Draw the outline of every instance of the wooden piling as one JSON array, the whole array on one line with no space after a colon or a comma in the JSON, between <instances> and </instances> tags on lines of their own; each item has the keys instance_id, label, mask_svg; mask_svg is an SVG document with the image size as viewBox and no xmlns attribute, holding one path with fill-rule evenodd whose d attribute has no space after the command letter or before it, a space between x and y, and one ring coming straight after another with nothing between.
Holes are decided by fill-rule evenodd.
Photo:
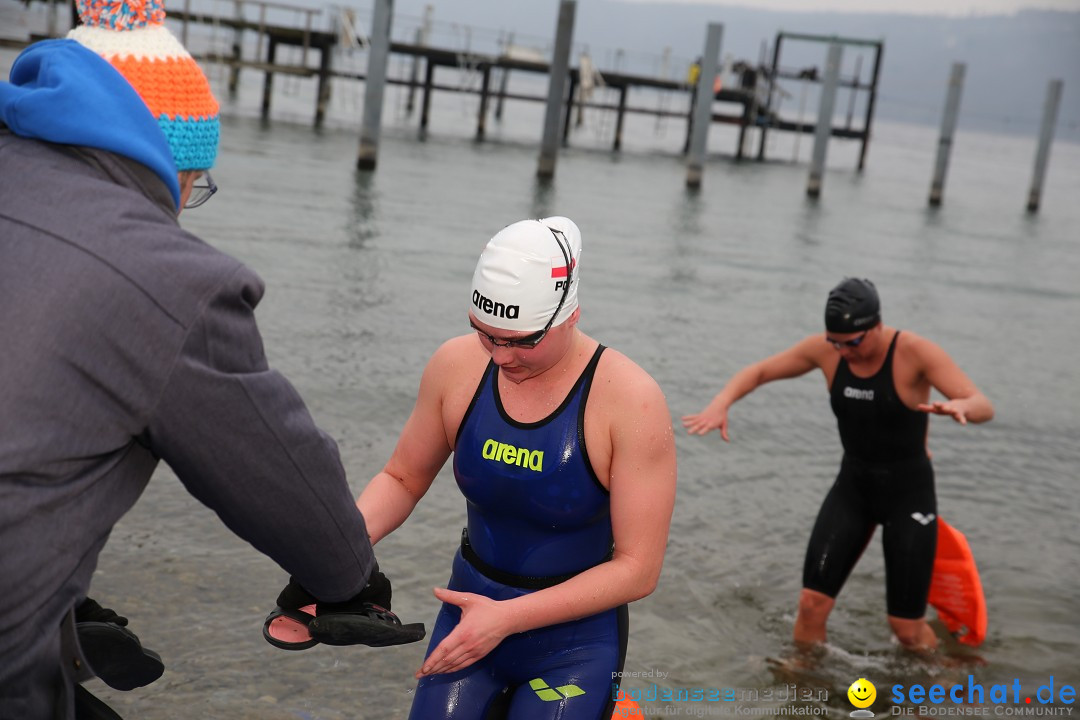
<instances>
[{"instance_id":1,"label":"wooden piling","mask_svg":"<svg viewBox=\"0 0 1080 720\"><path fill-rule=\"evenodd\" d=\"M933 177L928 201L930 206L937 207L942 203L945 179L958 117L959 108L966 67L964 63L953 63L948 85L946 102L942 122Z\"/></svg>"},{"instance_id":2,"label":"wooden piling","mask_svg":"<svg viewBox=\"0 0 1080 720\"><path fill-rule=\"evenodd\" d=\"M414 55L410 71L410 75L409 90L407 95L406 112L406 116L411 116L414 109L414 99L421 59L421 55ZM430 33L433 10L433 6L429 4L425 6L422 26L416 30L415 37L415 43L419 48L427 45Z\"/></svg>"},{"instance_id":3,"label":"wooden piling","mask_svg":"<svg viewBox=\"0 0 1080 720\"><path fill-rule=\"evenodd\" d=\"M1041 195L1049 158L1049 153L1063 90L1063 80L1055 79L1050 81L1044 106L1043 116L1032 181L1028 195L1027 208L1028 213L1034 213L1038 211L1041 200Z\"/></svg>"},{"instance_id":4,"label":"wooden piling","mask_svg":"<svg viewBox=\"0 0 1080 720\"><path fill-rule=\"evenodd\" d=\"M411 117L415 106L415 92L418 84L419 68L422 59L420 55L414 55L412 61L410 71L409 89L408 90L405 111L406 117ZM414 38L414 43L418 46L423 45L422 31L417 28Z\"/></svg>"},{"instance_id":5,"label":"wooden piling","mask_svg":"<svg viewBox=\"0 0 1080 720\"><path fill-rule=\"evenodd\" d=\"M391 25L393 10L393 0L376 0L371 30L367 74L365 85L365 94L357 168L364 170L374 170L377 164L378 146L381 124L381 119L391 37Z\"/></svg>"},{"instance_id":6,"label":"wooden piling","mask_svg":"<svg viewBox=\"0 0 1080 720\"><path fill-rule=\"evenodd\" d=\"M619 87L620 92L616 120L613 145L613 151L617 152L621 150L622 142L623 125L626 108L629 87L625 84Z\"/></svg>"},{"instance_id":7,"label":"wooden piling","mask_svg":"<svg viewBox=\"0 0 1080 720\"><path fill-rule=\"evenodd\" d=\"M482 82L480 94L480 104L478 114L478 121L476 137L476 141L482 141L485 136L486 120L488 109L489 92L491 73L492 69L490 64L486 63L482 65Z\"/></svg>"},{"instance_id":8,"label":"wooden piling","mask_svg":"<svg viewBox=\"0 0 1080 720\"><path fill-rule=\"evenodd\" d=\"M317 98L316 102L315 127L319 127L323 125L331 94L331 77L333 52L330 44L320 45L320 64L318 75Z\"/></svg>"},{"instance_id":9,"label":"wooden piling","mask_svg":"<svg viewBox=\"0 0 1080 720\"><path fill-rule=\"evenodd\" d=\"M830 136L843 48L838 42L832 42L828 49L819 105L819 111L807 188L807 196L815 200L820 196L827 150L828 141Z\"/></svg>"},{"instance_id":10,"label":"wooden piling","mask_svg":"<svg viewBox=\"0 0 1080 720\"><path fill-rule=\"evenodd\" d=\"M717 71L723 31L723 25L719 23L710 23L707 28L706 40L700 72L697 80L696 101L691 119L692 125L687 169L686 186L695 189L701 187L709 127L711 123L712 103L714 95L713 84Z\"/></svg>"},{"instance_id":11,"label":"wooden piling","mask_svg":"<svg viewBox=\"0 0 1080 720\"><path fill-rule=\"evenodd\" d=\"M426 63L424 87L421 103L421 113L419 129L419 138L422 140L426 138L430 114L431 101L434 79L435 64L429 58Z\"/></svg>"},{"instance_id":12,"label":"wooden piling","mask_svg":"<svg viewBox=\"0 0 1080 720\"><path fill-rule=\"evenodd\" d=\"M748 103L743 105L743 110L739 127L735 156L736 160L742 160L744 157L744 150L747 128L753 124L756 112L756 108L753 103Z\"/></svg>"},{"instance_id":13,"label":"wooden piling","mask_svg":"<svg viewBox=\"0 0 1080 720\"><path fill-rule=\"evenodd\" d=\"M501 121L503 113L504 100L505 100L507 93L510 69L507 67L502 67L500 73L499 91L498 93L494 115L496 120ZM513 44L514 33L510 32L504 46L503 56L509 58Z\"/></svg>"},{"instance_id":14,"label":"wooden piling","mask_svg":"<svg viewBox=\"0 0 1080 720\"><path fill-rule=\"evenodd\" d=\"M579 80L578 75L571 73L569 77L569 86L566 98L565 110L561 140L562 147L569 147L569 138L574 107L575 94L579 85Z\"/></svg>"},{"instance_id":15,"label":"wooden piling","mask_svg":"<svg viewBox=\"0 0 1080 720\"><path fill-rule=\"evenodd\" d=\"M541 179L549 179L554 176L556 163L559 128L559 116L565 95L564 90L569 67L569 60L576 7L576 0L561 0L559 10L554 54L550 69L547 103L537 174Z\"/></svg>"},{"instance_id":16,"label":"wooden piling","mask_svg":"<svg viewBox=\"0 0 1080 720\"><path fill-rule=\"evenodd\" d=\"M271 102L273 81L274 74L272 68L275 62L277 45L276 39L272 36L268 38L267 47L267 56L266 61L268 68L264 76L263 95L261 109L261 116L264 121L268 120Z\"/></svg>"},{"instance_id":17,"label":"wooden piling","mask_svg":"<svg viewBox=\"0 0 1080 720\"><path fill-rule=\"evenodd\" d=\"M229 97L233 98L237 97L241 68L243 29L242 25L243 19L243 9L242 0L235 0L234 6L234 12L237 25L233 31L233 40L231 49L233 63L230 68L228 83L228 91Z\"/></svg>"},{"instance_id":18,"label":"wooden piling","mask_svg":"<svg viewBox=\"0 0 1080 720\"><path fill-rule=\"evenodd\" d=\"M871 128L876 101L883 49L883 43L878 43L869 87L869 93L862 140L857 165L857 171L861 173L864 169L869 140L871 135Z\"/></svg>"}]
</instances>

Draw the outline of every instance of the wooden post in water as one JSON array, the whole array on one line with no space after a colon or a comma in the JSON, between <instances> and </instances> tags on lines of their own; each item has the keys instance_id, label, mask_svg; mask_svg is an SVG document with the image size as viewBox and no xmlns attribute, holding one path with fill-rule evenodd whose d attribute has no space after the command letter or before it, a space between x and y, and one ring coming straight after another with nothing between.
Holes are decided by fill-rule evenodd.
<instances>
[{"instance_id":1,"label":"wooden post in water","mask_svg":"<svg viewBox=\"0 0 1080 720\"><path fill-rule=\"evenodd\" d=\"M1059 79L1050 80L1045 103L1039 142L1032 181L1028 196L1027 210L1030 214L1038 211L1040 203L1042 190L1049 158L1049 153L1063 90L1063 81Z\"/></svg>"},{"instance_id":2,"label":"wooden post in water","mask_svg":"<svg viewBox=\"0 0 1080 720\"><path fill-rule=\"evenodd\" d=\"M626 108L629 85L623 84L620 89L615 130L614 137L613 150L617 152L621 150L623 126Z\"/></svg>"},{"instance_id":3,"label":"wooden post in water","mask_svg":"<svg viewBox=\"0 0 1080 720\"><path fill-rule=\"evenodd\" d=\"M322 127L329 104L331 92L331 86L330 77L333 53L333 42L320 43L320 64L318 77L316 111L314 123L316 128Z\"/></svg>"},{"instance_id":4,"label":"wooden post in water","mask_svg":"<svg viewBox=\"0 0 1080 720\"><path fill-rule=\"evenodd\" d=\"M393 0L376 0L370 36L369 56L365 82L365 94L357 169L374 170L377 163L378 145L389 52L391 41L391 25Z\"/></svg>"},{"instance_id":5,"label":"wooden post in water","mask_svg":"<svg viewBox=\"0 0 1080 720\"><path fill-rule=\"evenodd\" d=\"M578 79L572 72L569 77L569 89L566 95L566 101L565 112L562 135L562 147L568 147L574 104L574 98L579 84Z\"/></svg>"},{"instance_id":6,"label":"wooden post in water","mask_svg":"<svg viewBox=\"0 0 1080 720\"><path fill-rule=\"evenodd\" d=\"M425 76L424 89L421 102L421 113L419 131L419 139L424 140L427 135L427 130L429 121L431 101L433 90L433 83L434 73L436 65L429 58L426 63L425 68Z\"/></svg>"},{"instance_id":7,"label":"wooden post in water","mask_svg":"<svg viewBox=\"0 0 1080 720\"><path fill-rule=\"evenodd\" d=\"M228 85L228 93L230 98L235 98L237 94L241 69L240 64L242 60L242 52L243 30L242 23L244 19L242 0L235 0L234 14L237 21L237 25L233 32L232 55L233 64L230 66Z\"/></svg>"},{"instance_id":8,"label":"wooden post in water","mask_svg":"<svg viewBox=\"0 0 1080 720\"><path fill-rule=\"evenodd\" d=\"M928 202L931 207L939 207L942 202L945 179L955 131L966 67L965 63L953 63L948 88L945 109L942 122L934 173Z\"/></svg>"},{"instance_id":9,"label":"wooden post in water","mask_svg":"<svg viewBox=\"0 0 1080 720\"><path fill-rule=\"evenodd\" d=\"M712 108L714 96L713 85L717 70L723 30L723 25L719 23L710 23L707 28L706 42L700 72L697 80L696 99L693 109L693 116L690 120L692 126L689 147L689 156L687 169L686 186L690 188L700 188L702 180L708 133L711 123Z\"/></svg>"},{"instance_id":10,"label":"wooden post in water","mask_svg":"<svg viewBox=\"0 0 1080 720\"><path fill-rule=\"evenodd\" d=\"M737 141L735 159L741 161L744 157L744 150L747 128L756 121L754 117L757 113L756 102L748 102L743 104L743 111L740 120L738 137Z\"/></svg>"},{"instance_id":11,"label":"wooden post in water","mask_svg":"<svg viewBox=\"0 0 1080 720\"><path fill-rule=\"evenodd\" d=\"M567 78L576 4L576 0L561 0L559 10L554 53L550 69L549 86L537 176L548 180L554 176L557 157L559 138L560 113L565 95L565 83Z\"/></svg>"},{"instance_id":12,"label":"wooden post in water","mask_svg":"<svg viewBox=\"0 0 1080 720\"><path fill-rule=\"evenodd\" d=\"M864 168L867 150L871 132L871 127L876 100L878 83L880 73L883 50L883 43L878 43L876 47L875 57L870 81L869 94L866 111L864 132L857 164L857 171L862 172Z\"/></svg>"},{"instance_id":13,"label":"wooden post in water","mask_svg":"<svg viewBox=\"0 0 1080 720\"><path fill-rule=\"evenodd\" d=\"M268 119L270 109L272 92L273 78L274 74L271 69L275 62L277 42L273 35L268 35L267 55L266 60L268 68L264 76L264 82L261 112L261 116L264 121Z\"/></svg>"},{"instance_id":14,"label":"wooden post in water","mask_svg":"<svg viewBox=\"0 0 1080 720\"><path fill-rule=\"evenodd\" d=\"M409 89L407 96L406 111L406 116L411 116L414 109L414 100L418 77L419 70L419 66L421 59L421 55L414 55L411 67ZM415 44L418 46L426 46L430 33L433 10L433 6L429 4L425 6L422 26L416 30L415 37Z\"/></svg>"},{"instance_id":15,"label":"wooden post in water","mask_svg":"<svg viewBox=\"0 0 1080 720\"><path fill-rule=\"evenodd\" d=\"M807 196L814 199L820 197L828 141L830 137L843 48L839 43L834 42L829 45L819 101L819 110L807 188Z\"/></svg>"},{"instance_id":16,"label":"wooden post in water","mask_svg":"<svg viewBox=\"0 0 1080 720\"><path fill-rule=\"evenodd\" d=\"M476 137L476 141L481 141L485 138L486 122L486 118L488 110L489 91L492 66L490 63L484 63L482 67L482 81L480 103L478 114L478 121Z\"/></svg>"}]
</instances>

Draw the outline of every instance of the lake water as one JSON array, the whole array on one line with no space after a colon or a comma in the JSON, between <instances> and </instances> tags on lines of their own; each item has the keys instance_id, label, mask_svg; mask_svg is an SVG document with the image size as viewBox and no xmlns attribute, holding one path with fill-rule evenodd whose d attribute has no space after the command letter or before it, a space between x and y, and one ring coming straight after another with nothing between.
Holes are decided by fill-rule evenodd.
<instances>
[{"instance_id":1,"label":"lake water","mask_svg":"<svg viewBox=\"0 0 1080 720\"><path fill-rule=\"evenodd\" d=\"M1078 567L1080 392L1076 356L1080 349L1080 145L1055 143L1040 213L1024 213L1036 139L959 133L941 210L926 208L937 129L878 123L864 173L854 172L857 145L833 141L820 202L804 198L811 138L802 138L798 163L792 138L775 135L768 163L733 163L734 131L714 126L702 191L686 191L682 122L632 118L620 156L608 152L612 121L588 112L548 186L535 180L542 108L510 103L503 124L489 125L490 143L474 143L476 98L438 95L429 138L421 143L399 93L389 97L377 172L356 173L358 99L339 89L325 131L308 128L313 103L305 83L281 86L269 125L254 118L261 79L250 73L238 101L224 103L223 142L214 176L221 189L209 204L182 215L182 225L256 269L269 285L258 314L270 362L296 384L320 425L338 440L353 491L358 492L388 457L411 407L426 358L445 338L465 332L468 284L477 255L489 237L511 221L560 213L582 228L581 327L647 369L664 389L677 430L679 490L663 575L656 593L632 605L626 671L646 674L623 682L628 688L731 688L741 693L810 688L829 697L807 703L838 719L851 711L845 689L862 676L878 686L877 713L889 713L888 688L895 683L1020 683L1029 695L1053 676L1057 686L1080 682L1080 575ZM892 642L884 616L884 574L878 535L851 576L831 617L828 651L813 670L777 675L767 660L788 655L805 547L813 520L838 468L840 446L820 375L762 387L732 410L732 442L687 436L677 418L700 409L737 369L819 330L826 291L847 275L873 278L882 296L885 321L938 341L996 404L997 417L988 425L961 427L939 416L930 420L940 514L967 535L981 570L991 622L987 642L950 663L916 660ZM167 662L165 676L147 688L120 694L95 681L90 687L127 718L335 719L406 718L424 645L384 649L318 647L298 654L276 650L261 639L260 626L287 577L278 567L233 536L162 467L137 506L117 526L99 564L92 595L130 618L133 629ZM466 515L448 468L404 526L377 546L380 563L395 585L394 609L407 621L432 622L438 608L430 588L444 584ZM651 703L657 713L721 712L724 703ZM747 706L784 705L760 698Z\"/></svg>"}]
</instances>

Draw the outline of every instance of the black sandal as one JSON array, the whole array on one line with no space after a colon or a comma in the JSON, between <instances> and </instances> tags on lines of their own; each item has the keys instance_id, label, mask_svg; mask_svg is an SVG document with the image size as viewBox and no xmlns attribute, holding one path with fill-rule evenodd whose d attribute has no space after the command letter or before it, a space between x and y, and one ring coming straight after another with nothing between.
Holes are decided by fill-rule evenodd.
<instances>
[{"instance_id":1,"label":"black sandal","mask_svg":"<svg viewBox=\"0 0 1080 720\"><path fill-rule=\"evenodd\" d=\"M294 610L277 607L268 615L264 622L262 631L264 639L271 644L281 649L296 651L308 649L319 643L313 638L309 630L309 623L314 619L315 605L309 605L298 610Z\"/></svg>"},{"instance_id":2,"label":"black sandal","mask_svg":"<svg viewBox=\"0 0 1080 720\"><path fill-rule=\"evenodd\" d=\"M414 623L403 625L398 617L390 611L373 603L365 603L362 610L355 612L334 612L319 614L307 625L312 638L324 644L339 646L360 644L375 647L382 647L412 643L423 639L427 633L423 623Z\"/></svg>"}]
</instances>

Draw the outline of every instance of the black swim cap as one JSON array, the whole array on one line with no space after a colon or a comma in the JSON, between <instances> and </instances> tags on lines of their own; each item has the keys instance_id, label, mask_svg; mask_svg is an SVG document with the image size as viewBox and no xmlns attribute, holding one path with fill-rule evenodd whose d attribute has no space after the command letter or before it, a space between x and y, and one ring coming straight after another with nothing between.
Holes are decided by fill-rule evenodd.
<instances>
[{"instance_id":1,"label":"black swim cap","mask_svg":"<svg viewBox=\"0 0 1080 720\"><path fill-rule=\"evenodd\" d=\"M827 331L838 333L854 333L872 328L880 322L880 301L875 287L870 280L856 278L846 278L830 291L825 310L825 325Z\"/></svg>"}]
</instances>

